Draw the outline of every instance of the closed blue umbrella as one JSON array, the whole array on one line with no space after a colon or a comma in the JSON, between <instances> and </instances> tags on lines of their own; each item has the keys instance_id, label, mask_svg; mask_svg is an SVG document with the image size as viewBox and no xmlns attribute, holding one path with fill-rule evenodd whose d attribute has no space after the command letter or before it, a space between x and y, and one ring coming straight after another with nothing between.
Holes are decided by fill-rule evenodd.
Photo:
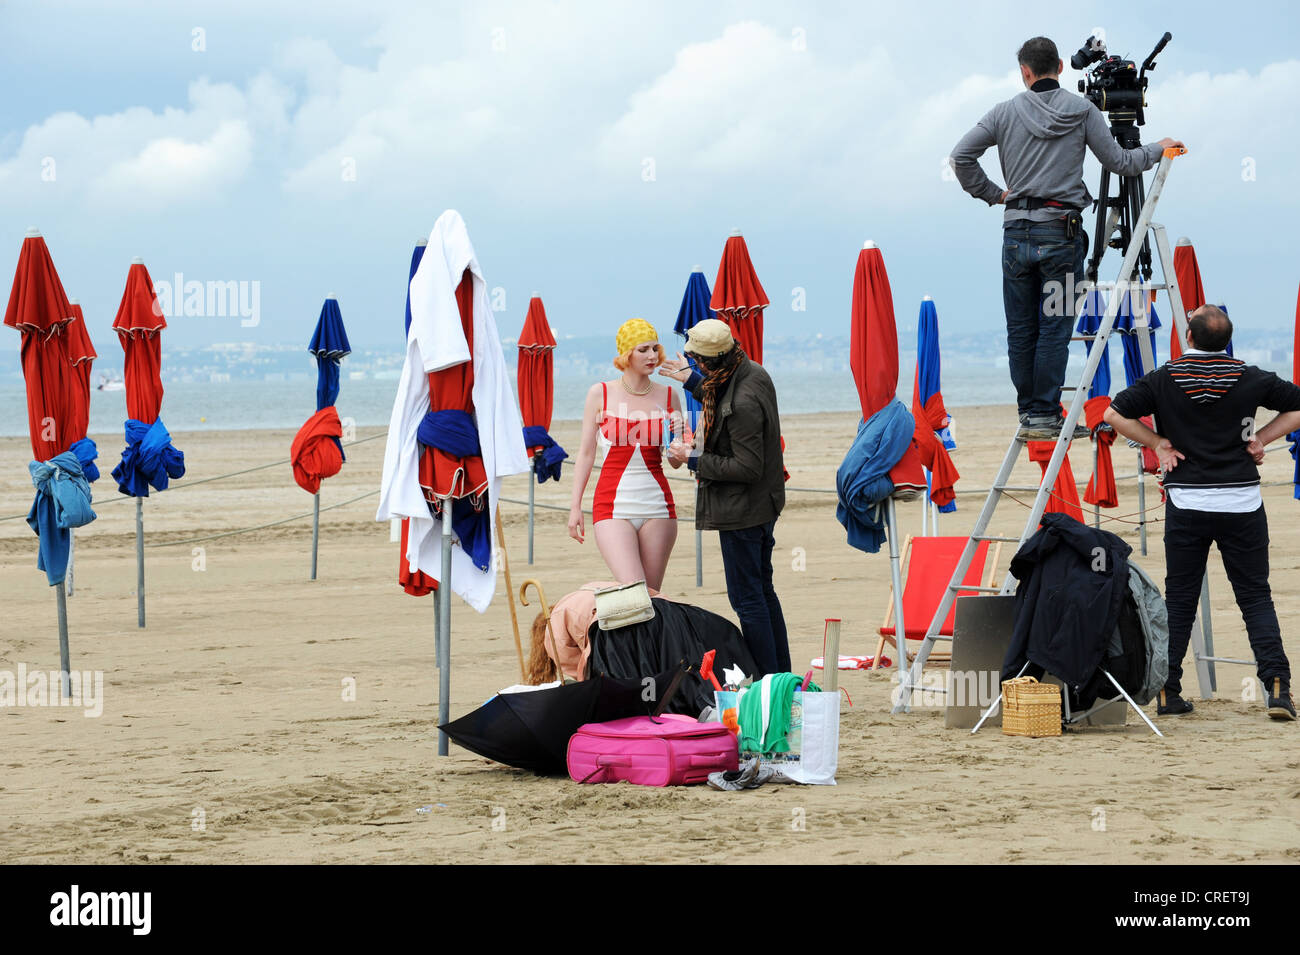
<instances>
[{"instance_id":1,"label":"closed blue umbrella","mask_svg":"<svg viewBox=\"0 0 1300 955\"><path fill-rule=\"evenodd\" d=\"M1135 331L1132 298L1134 294L1147 294L1143 289L1136 292L1130 291L1120 303L1114 327L1124 332L1123 339L1124 366L1127 385L1131 386L1143 376L1141 354L1141 334ZM1147 333L1150 341L1154 368L1159 366L1157 340L1154 330L1162 327L1153 302L1147 308L1149 329Z\"/></svg>"},{"instance_id":2,"label":"closed blue umbrella","mask_svg":"<svg viewBox=\"0 0 1300 955\"><path fill-rule=\"evenodd\" d=\"M931 502L932 478L938 466L941 488L939 512L950 513L956 510L956 503L952 496L952 485L956 479L956 472L947 459L947 452L957 447L947 423L949 416L944 405L941 390L941 365L937 309L932 299L926 295L922 302L918 319L917 353L912 412L917 424L918 443L926 468L927 504ZM934 435L934 441L930 441L923 428Z\"/></svg>"},{"instance_id":3,"label":"closed blue umbrella","mask_svg":"<svg viewBox=\"0 0 1300 955\"><path fill-rule=\"evenodd\" d=\"M315 330L309 343L308 350L317 360L318 377L317 392L317 411L336 404L340 388L340 361L350 353L350 346L336 297L330 296L324 302Z\"/></svg>"},{"instance_id":4,"label":"closed blue umbrella","mask_svg":"<svg viewBox=\"0 0 1300 955\"><path fill-rule=\"evenodd\" d=\"M1077 327L1078 334L1089 335L1096 335L1105 311L1105 303L1100 291L1093 289L1087 295L1080 311ZM1109 395L1112 383L1108 349L1108 341L1103 346L1103 354L1090 387L1089 398ZM1094 341L1085 339L1086 354L1090 354Z\"/></svg>"},{"instance_id":5,"label":"closed blue umbrella","mask_svg":"<svg viewBox=\"0 0 1300 955\"><path fill-rule=\"evenodd\" d=\"M689 332L698 322L716 317L710 308L711 292L701 266L696 266L688 281L674 328L675 332L684 338L688 336ZM688 413L692 432L695 430L702 405L687 391L685 397L685 408ZM691 368L695 368L694 359L687 357Z\"/></svg>"}]
</instances>

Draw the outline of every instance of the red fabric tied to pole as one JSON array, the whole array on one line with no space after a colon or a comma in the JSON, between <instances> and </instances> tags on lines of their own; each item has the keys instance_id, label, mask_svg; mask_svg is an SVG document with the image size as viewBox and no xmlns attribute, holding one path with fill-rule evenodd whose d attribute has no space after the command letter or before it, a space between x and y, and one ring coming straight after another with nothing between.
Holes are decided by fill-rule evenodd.
<instances>
[{"instance_id":1,"label":"red fabric tied to pole","mask_svg":"<svg viewBox=\"0 0 1300 955\"><path fill-rule=\"evenodd\" d=\"M880 249L873 247L860 250L855 270L851 316L850 365L859 394L863 420L867 420L896 397L899 369L898 340L890 285Z\"/></svg>"},{"instance_id":2,"label":"red fabric tied to pole","mask_svg":"<svg viewBox=\"0 0 1300 955\"><path fill-rule=\"evenodd\" d=\"M960 476L948 451L935 433L946 425L948 418L941 393L935 392L922 408L914 402L912 410L915 422L913 443L917 450L922 465L931 472L930 497L935 504L941 507L955 500L955 484Z\"/></svg>"},{"instance_id":3,"label":"red fabric tied to pole","mask_svg":"<svg viewBox=\"0 0 1300 955\"><path fill-rule=\"evenodd\" d=\"M1044 513L1061 513L1069 515L1082 523L1084 518L1067 451L1066 455L1063 459L1052 493L1049 497ZM1039 463L1044 477L1056 445L1054 441L1028 441L1027 446L1030 460Z\"/></svg>"},{"instance_id":4,"label":"red fabric tied to pole","mask_svg":"<svg viewBox=\"0 0 1300 955\"><path fill-rule=\"evenodd\" d=\"M1193 245L1187 243L1176 246L1174 253L1174 270L1186 315L1205 304L1206 300L1199 268ZM1170 360L1178 359L1182 353L1182 344L1177 320L1171 325Z\"/></svg>"},{"instance_id":5,"label":"red fabric tied to pole","mask_svg":"<svg viewBox=\"0 0 1300 955\"><path fill-rule=\"evenodd\" d=\"M76 392L67 349L66 326L74 316L44 240L40 235L29 235L23 242L3 323L21 332L20 358L25 379L30 439L34 460L46 461L67 450L76 438L72 435L76 413Z\"/></svg>"},{"instance_id":6,"label":"red fabric tied to pole","mask_svg":"<svg viewBox=\"0 0 1300 955\"><path fill-rule=\"evenodd\" d=\"M409 519L402 519L400 527L400 540L398 580L407 594L414 596L424 596L434 592L438 589L437 579L421 571L411 572L409 562L406 556L408 543Z\"/></svg>"},{"instance_id":7,"label":"red fabric tied to pole","mask_svg":"<svg viewBox=\"0 0 1300 955\"><path fill-rule=\"evenodd\" d=\"M1087 427L1092 431L1097 445L1097 459L1096 468L1085 491L1084 500L1087 504L1110 508L1118 506L1117 487L1113 468L1111 448L1117 433L1109 429L1098 430L1111 403L1109 396L1098 396L1087 400L1084 407Z\"/></svg>"},{"instance_id":8,"label":"red fabric tied to pole","mask_svg":"<svg viewBox=\"0 0 1300 955\"><path fill-rule=\"evenodd\" d=\"M733 337L750 359L762 365L763 354L763 309L769 304L769 300L753 268L745 241L741 235L733 235L727 240L712 291L710 309L729 326Z\"/></svg>"},{"instance_id":9,"label":"red fabric tied to pole","mask_svg":"<svg viewBox=\"0 0 1300 955\"><path fill-rule=\"evenodd\" d=\"M335 406L327 406L314 414L301 428L291 444L291 462L295 481L305 490L313 494L318 492L323 479L336 475L340 470L344 459L338 440L342 435L341 423Z\"/></svg>"},{"instance_id":10,"label":"red fabric tied to pole","mask_svg":"<svg viewBox=\"0 0 1300 955\"><path fill-rule=\"evenodd\" d=\"M517 387L523 427L539 426L549 431L552 423L554 388L553 373L554 351L557 343L551 331L541 298L535 296L530 301L526 318L518 343ZM528 449L530 454L536 453L537 445Z\"/></svg>"},{"instance_id":11,"label":"red fabric tied to pole","mask_svg":"<svg viewBox=\"0 0 1300 955\"><path fill-rule=\"evenodd\" d=\"M434 447L425 447L420 464L419 479L426 499L432 502L440 498L456 498L468 496L476 500L482 498L489 485L481 456L456 457ZM431 410L459 409L473 414L474 366L471 360L428 374ZM471 271L467 269L456 291L456 299L466 341L470 354L474 352L473 305L473 284Z\"/></svg>"},{"instance_id":12,"label":"red fabric tied to pole","mask_svg":"<svg viewBox=\"0 0 1300 955\"><path fill-rule=\"evenodd\" d=\"M161 348L160 333L167 325L158 304L150 276L145 266L137 262L130 266L124 292L112 327L118 332L124 351L124 376L128 417L149 425L157 420L163 396L163 387L160 374Z\"/></svg>"}]
</instances>

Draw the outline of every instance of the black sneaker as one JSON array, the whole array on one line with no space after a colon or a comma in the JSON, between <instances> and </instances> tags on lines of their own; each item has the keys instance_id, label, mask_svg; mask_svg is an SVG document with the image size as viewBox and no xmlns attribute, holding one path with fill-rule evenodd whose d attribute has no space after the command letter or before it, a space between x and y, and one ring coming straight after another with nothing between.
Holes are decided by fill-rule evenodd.
<instances>
[{"instance_id":1,"label":"black sneaker","mask_svg":"<svg viewBox=\"0 0 1300 955\"><path fill-rule=\"evenodd\" d=\"M1038 441L1056 441L1060 434L1061 424L1060 419L1047 416L1023 415L1018 433L1019 439Z\"/></svg>"},{"instance_id":2,"label":"black sneaker","mask_svg":"<svg viewBox=\"0 0 1300 955\"><path fill-rule=\"evenodd\" d=\"M1194 708L1192 703L1182 698L1177 691L1171 691L1162 689L1159 693L1158 699L1157 714L1162 716L1167 715L1180 715L1193 712Z\"/></svg>"},{"instance_id":3,"label":"black sneaker","mask_svg":"<svg viewBox=\"0 0 1300 955\"><path fill-rule=\"evenodd\" d=\"M1276 720L1296 721L1297 717L1295 706L1289 690L1289 685L1283 683L1280 678L1274 678L1272 692L1268 695L1267 710L1269 717Z\"/></svg>"}]
</instances>

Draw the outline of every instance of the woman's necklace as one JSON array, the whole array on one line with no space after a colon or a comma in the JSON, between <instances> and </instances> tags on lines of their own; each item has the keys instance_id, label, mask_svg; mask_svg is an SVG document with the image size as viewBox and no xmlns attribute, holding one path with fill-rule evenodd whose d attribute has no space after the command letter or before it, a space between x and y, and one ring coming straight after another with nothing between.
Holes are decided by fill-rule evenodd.
<instances>
[{"instance_id":1,"label":"woman's necklace","mask_svg":"<svg viewBox=\"0 0 1300 955\"><path fill-rule=\"evenodd\" d=\"M653 385L648 381L646 387L643 391L635 391L629 386L625 378L620 378L620 382L627 393L634 396L643 396L647 395L651 392Z\"/></svg>"}]
</instances>

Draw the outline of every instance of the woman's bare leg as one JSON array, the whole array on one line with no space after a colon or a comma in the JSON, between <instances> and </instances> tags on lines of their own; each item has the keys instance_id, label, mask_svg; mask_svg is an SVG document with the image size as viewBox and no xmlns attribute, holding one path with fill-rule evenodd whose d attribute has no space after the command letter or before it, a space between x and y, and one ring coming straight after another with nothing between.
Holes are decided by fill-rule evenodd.
<instances>
[{"instance_id":1,"label":"woman's bare leg","mask_svg":"<svg viewBox=\"0 0 1300 955\"><path fill-rule=\"evenodd\" d=\"M647 584L652 589L661 590L667 564L677 536L677 520L670 518L657 518L647 520L642 526L638 534L640 562L645 571Z\"/></svg>"},{"instance_id":2,"label":"woman's bare leg","mask_svg":"<svg viewBox=\"0 0 1300 955\"><path fill-rule=\"evenodd\" d=\"M594 529L598 548L615 580L623 584L636 582L646 578L641 558L637 532L628 520L616 519L606 519L595 524Z\"/></svg>"}]
</instances>

